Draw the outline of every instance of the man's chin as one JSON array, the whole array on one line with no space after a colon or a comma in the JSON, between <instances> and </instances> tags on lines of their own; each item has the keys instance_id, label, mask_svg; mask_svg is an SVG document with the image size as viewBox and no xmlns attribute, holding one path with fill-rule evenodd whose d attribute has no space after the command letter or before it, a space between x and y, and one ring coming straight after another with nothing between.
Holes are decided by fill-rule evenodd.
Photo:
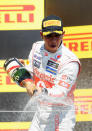
<instances>
[{"instance_id":1,"label":"man's chin","mask_svg":"<svg viewBox=\"0 0 92 131\"><path fill-rule=\"evenodd\" d=\"M54 53L59 49L56 47L51 47L50 50L50 52Z\"/></svg>"}]
</instances>

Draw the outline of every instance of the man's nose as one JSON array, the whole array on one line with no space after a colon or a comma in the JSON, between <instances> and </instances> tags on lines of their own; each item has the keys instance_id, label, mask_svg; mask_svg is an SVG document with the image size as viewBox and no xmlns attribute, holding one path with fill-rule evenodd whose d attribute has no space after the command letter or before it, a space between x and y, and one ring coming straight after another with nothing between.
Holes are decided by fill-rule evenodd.
<instances>
[{"instance_id":1,"label":"man's nose","mask_svg":"<svg viewBox=\"0 0 92 131\"><path fill-rule=\"evenodd\" d=\"M55 36L52 36L51 38L53 41L57 39Z\"/></svg>"}]
</instances>

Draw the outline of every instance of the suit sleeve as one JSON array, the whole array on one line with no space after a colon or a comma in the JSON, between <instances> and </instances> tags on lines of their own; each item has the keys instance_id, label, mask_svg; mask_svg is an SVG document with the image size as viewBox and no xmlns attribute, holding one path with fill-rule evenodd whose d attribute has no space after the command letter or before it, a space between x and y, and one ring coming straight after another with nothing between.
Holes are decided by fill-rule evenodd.
<instances>
[{"instance_id":1,"label":"suit sleeve","mask_svg":"<svg viewBox=\"0 0 92 131\"><path fill-rule=\"evenodd\" d=\"M69 91L71 91L72 86L75 84L78 74L79 70L79 64L76 62L73 62L69 63L63 67L62 68L58 74L55 82L55 86L52 87L54 88L48 89L47 88L48 92L48 95L52 96L65 98L67 95Z\"/></svg>"}]
</instances>

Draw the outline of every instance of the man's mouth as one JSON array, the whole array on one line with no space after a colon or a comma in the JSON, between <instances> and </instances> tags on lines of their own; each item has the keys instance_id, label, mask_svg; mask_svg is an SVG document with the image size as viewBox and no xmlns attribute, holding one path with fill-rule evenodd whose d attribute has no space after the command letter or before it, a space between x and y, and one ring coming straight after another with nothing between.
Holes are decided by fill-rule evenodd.
<instances>
[{"instance_id":1,"label":"man's mouth","mask_svg":"<svg viewBox=\"0 0 92 131\"><path fill-rule=\"evenodd\" d=\"M55 48L57 46L55 44L51 44L50 47Z\"/></svg>"}]
</instances>

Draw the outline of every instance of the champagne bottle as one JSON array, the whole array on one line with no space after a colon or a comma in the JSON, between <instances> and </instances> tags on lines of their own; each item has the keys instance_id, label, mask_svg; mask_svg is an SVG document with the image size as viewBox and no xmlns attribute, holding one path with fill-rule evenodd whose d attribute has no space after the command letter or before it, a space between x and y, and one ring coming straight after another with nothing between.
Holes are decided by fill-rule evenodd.
<instances>
[{"instance_id":1,"label":"champagne bottle","mask_svg":"<svg viewBox=\"0 0 92 131\"><path fill-rule=\"evenodd\" d=\"M21 82L26 79L32 80L32 77L28 70L24 67L24 65L20 62L19 61L17 58L11 58L7 60L6 60L4 64L4 68L6 72L7 72L14 82L21 86Z\"/></svg>"}]
</instances>

